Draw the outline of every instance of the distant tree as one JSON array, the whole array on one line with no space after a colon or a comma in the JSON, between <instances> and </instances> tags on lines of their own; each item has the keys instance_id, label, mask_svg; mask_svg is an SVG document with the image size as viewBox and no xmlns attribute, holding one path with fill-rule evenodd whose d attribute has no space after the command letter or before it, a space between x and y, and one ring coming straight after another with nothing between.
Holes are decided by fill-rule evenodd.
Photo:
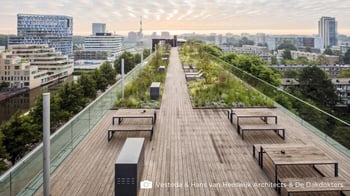
<instances>
[{"instance_id":1,"label":"distant tree","mask_svg":"<svg viewBox=\"0 0 350 196\"><path fill-rule=\"evenodd\" d=\"M116 71L108 61L106 61L99 67L101 68L99 68L102 74L107 80L108 84L114 84L116 81Z\"/></svg>"},{"instance_id":2,"label":"distant tree","mask_svg":"<svg viewBox=\"0 0 350 196\"><path fill-rule=\"evenodd\" d=\"M236 53L232 52L227 52L229 53L225 53L222 57L223 60L231 64L234 64L236 59L238 56Z\"/></svg>"},{"instance_id":3,"label":"distant tree","mask_svg":"<svg viewBox=\"0 0 350 196\"><path fill-rule=\"evenodd\" d=\"M276 56L272 56L271 59L271 65L278 65L278 62Z\"/></svg>"},{"instance_id":4,"label":"distant tree","mask_svg":"<svg viewBox=\"0 0 350 196\"><path fill-rule=\"evenodd\" d=\"M322 70L315 66L311 66L313 67L305 67L301 72L299 76L300 91L303 96L310 99L315 101L318 104L322 106L326 106L331 108L335 105L337 97L335 93L334 85L332 84L331 80L328 79L326 73Z\"/></svg>"},{"instance_id":5,"label":"distant tree","mask_svg":"<svg viewBox=\"0 0 350 196\"><path fill-rule=\"evenodd\" d=\"M344 64L350 64L350 48L349 48L344 55L344 56L343 60Z\"/></svg>"},{"instance_id":6,"label":"distant tree","mask_svg":"<svg viewBox=\"0 0 350 196\"><path fill-rule=\"evenodd\" d=\"M328 65L329 63L329 61L325 55L321 55L317 58L316 63L316 64L321 65Z\"/></svg>"},{"instance_id":7,"label":"distant tree","mask_svg":"<svg viewBox=\"0 0 350 196\"><path fill-rule=\"evenodd\" d=\"M136 65L140 63L141 61L141 54L140 53L136 53L134 56L134 61Z\"/></svg>"},{"instance_id":8,"label":"distant tree","mask_svg":"<svg viewBox=\"0 0 350 196\"><path fill-rule=\"evenodd\" d=\"M337 76L339 78L350 78L350 69L348 68L344 69L342 69Z\"/></svg>"},{"instance_id":9,"label":"distant tree","mask_svg":"<svg viewBox=\"0 0 350 196\"><path fill-rule=\"evenodd\" d=\"M97 85L96 88L102 91L106 91L105 90L108 84L108 80L104 77L102 71L99 69L95 69L92 73L92 77L95 81Z\"/></svg>"},{"instance_id":10,"label":"distant tree","mask_svg":"<svg viewBox=\"0 0 350 196\"><path fill-rule=\"evenodd\" d=\"M250 40L246 37L241 38L238 42L238 46L241 47L244 45L254 45L255 44L253 40Z\"/></svg>"},{"instance_id":11,"label":"distant tree","mask_svg":"<svg viewBox=\"0 0 350 196\"><path fill-rule=\"evenodd\" d=\"M131 53L127 51L123 53L119 58L115 60L114 65L115 70L120 74L121 72L121 64L123 58L124 60L124 70L125 74L127 73L135 67L135 62L134 55Z\"/></svg>"},{"instance_id":12,"label":"distant tree","mask_svg":"<svg viewBox=\"0 0 350 196\"><path fill-rule=\"evenodd\" d=\"M6 163L6 160L9 160L9 155L6 151L6 148L3 142L4 138L4 134L2 133L1 126L0 128L0 173L2 173L1 171L3 171L7 169L8 167Z\"/></svg>"},{"instance_id":13,"label":"distant tree","mask_svg":"<svg viewBox=\"0 0 350 196\"><path fill-rule=\"evenodd\" d=\"M285 49L283 52L282 56L284 60L292 60L292 58L291 53L289 49Z\"/></svg>"},{"instance_id":14,"label":"distant tree","mask_svg":"<svg viewBox=\"0 0 350 196\"><path fill-rule=\"evenodd\" d=\"M297 57L299 58L295 59L295 64L310 65L311 64L309 60L305 57Z\"/></svg>"},{"instance_id":15,"label":"distant tree","mask_svg":"<svg viewBox=\"0 0 350 196\"><path fill-rule=\"evenodd\" d=\"M2 81L0 84L0 91L2 88L6 88L9 87L9 83Z\"/></svg>"},{"instance_id":16,"label":"distant tree","mask_svg":"<svg viewBox=\"0 0 350 196\"><path fill-rule=\"evenodd\" d=\"M203 51L204 51L212 55L217 57L221 57L223 54L222 50L217 46L215 45L204 45L203 47Z\"/></svg>"},{"instance_id":17,"label":"distant tree","mask_svg":"<svg viewBox=\"0 0 350 196\"><path fill-rule=\"evenodd\" d=\"M82 86L83 90L84 97L89 97L90 99L94 99L96 96L97 90L97 86L96 82L91 75L91 74L86 73L82 73L79 78L77 82L79 84Z\"/></svg>"},{"instance_id":18,"label":"distant tree","mask_svg":"<svg viewBox=\"0 0 350 196\"><path fill-rule=\"evenodd\" d=\"M143 52L143 57L144 59L148 57L150 54L150 49L144 49Z\"/></svg>"},{"instance_id":19,"label":"distant tree","mask_svg":"<svg viewBox=\"0 0 350 196\"><path fill-rule=\"evenodd\" d=\"M305 52L310 52L311 53L312 52L311 48L307 46L305 49Z\"/></svg>"},{"instance_id":20,"label":"distant tree","mask_svg":"<svg viewBox=\"0 0 350 196\"><path fill-rule=\"evenodd\" d=\"M283 49L287 49L291 51L292 50L297 50L297 49L294 44L291 43L291 41L284 41L283 43L278 46L279 51L280 50Z\"/></svg>"},{"instance_id":21,"label":"distant tree","mask_svg":"<svg viewBox=\"0 0 350 196\"><path fill-rule=\"evenodd\" d=\"M268 44L266 43L258 43L257 46L264 47L268 47Z\"/></svg>"},{"instance_id":22,"label":"distant tree","mask_svg":"<svg viewBox=\"0 0 350 196\"><path fill-rule=\"evenodd\" d=\"M329 48L325 49L325 51L323 53L323 54L328 55L333 55L333 51Z\"/></svg>"},{"instance_id":23,"label":"distant tree","mask_svg":"<svg viewBox=\"0 0 350 196\"><path fill-rule=\"evenodd\" d=\"M296 70L289 69L283 72L283 77L286 78L298 78L299 74L300 73Z\"/></svg>"},{"instance_id":24,"label":"distant tree","mask_svg":"<svg viewBox=\"0 0 350 196\"><path fill-rule=\"evenodd\" d=\"M60 126L68 120L71 116L70 112L65 108L61 108L61 104L60 104L62 99L56 94L51 94L50 97L50 121L51 133L52 133ZM29 117L30 115L33 119L33 123L37 125L39 128L39 130L43 130L42 125L43 120L42 116L43 110L43 99L41 95L37 100L34 107L30 110Z\"/></svg>"},{"instance_id":25,"label":"distant tree","mask_svg":"<svg viewBox=\"0 0 350 196\"><path fill-rule=\"evenodd\" d=\"M61 98L60 103L60 107L65 110L69 111L70 114L73 115L81 111L85 106L85 105L88 101L84 96L84 91L81 85L73 82L69 82L71 83L66 83L65 85L58 89L58 96Z\"/></svg>"}]
</instances>

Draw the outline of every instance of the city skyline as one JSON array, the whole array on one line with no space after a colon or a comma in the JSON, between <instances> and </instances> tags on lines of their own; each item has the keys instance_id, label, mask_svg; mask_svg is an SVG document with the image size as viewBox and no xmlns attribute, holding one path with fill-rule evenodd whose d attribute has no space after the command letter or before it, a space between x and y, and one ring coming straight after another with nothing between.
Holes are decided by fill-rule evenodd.
<instances>
[{"instance_id":1,"label":"city skyline","mask_svg":"<svg viewBox=\"0 0 350 196\"><path fill-rule=\"evenodd\" d=\"M245 32L254 34L260 32L270 34L318 34L318 20L323 16L335 17L338 23L338 34L350 34L350 13L347 11L350 7L350 2L341 0L322 1L312 0L308 1L296 0L292 2L286 2L282 0L276 0L272 1L264 0L250 0L240 1L218 0L214 1L206 0L186 0L182 2L178 2L174 0L163 1L157 0L145 3L129 0L109 0L101 2L94 0L87 1L83 0L72 1L64 0L51 1L47 2L42 0L29 1L9 0L3 0L0 10L0 33L11 34L16 34L16 20L17 14L48 14L72 16L74 21L74 35L91 35L91 23L106 23L108 27L107 31L125 35L130 31L139 31L139 17L142 16L143 20L143 27L145 34L149 34L154 31L168 31L174 34L194 32L200 32L204 33L217 32L223 33L228 32L237 33L241 33Z\"/></svg>"}]
</instances>

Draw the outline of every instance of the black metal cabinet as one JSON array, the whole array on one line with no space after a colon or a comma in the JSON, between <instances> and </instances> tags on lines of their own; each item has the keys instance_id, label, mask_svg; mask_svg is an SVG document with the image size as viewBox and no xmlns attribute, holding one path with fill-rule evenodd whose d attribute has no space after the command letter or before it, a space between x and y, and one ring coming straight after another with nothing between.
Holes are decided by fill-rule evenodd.
<instances>
[{"instance_id":1,"label":"black metal cabinet","mask_svg":"<svg viewBox=\"0 0 350 196\"><path fill-rule=\"evenodd\" d=\"M142 175L143 168L144 162L144 138L127 138L117 159L115 165L115 196L137 196L140 186L140 179Z\"/></svg>"}]
</instances>

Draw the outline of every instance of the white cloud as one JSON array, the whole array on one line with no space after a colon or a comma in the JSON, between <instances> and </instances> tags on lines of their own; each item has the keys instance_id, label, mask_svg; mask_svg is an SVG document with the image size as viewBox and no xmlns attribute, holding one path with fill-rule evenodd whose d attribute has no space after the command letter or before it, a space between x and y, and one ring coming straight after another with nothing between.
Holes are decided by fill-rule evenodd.
<instances>
[{"instance_id":1,"label":"white cloud","mask_svg":"<svg viewBox=\"0 0 350 196\"><path fill-rule=\"evenodd\" d=\"M177 24L181 21L181 25L195 27L197 23L209 29L220 26L220 28L231 27L233 23L252 29L262 26L267 29L271 28L290 29L317 28L317 22L320 17L325 15L336 17L339 27L350 30L350 0L330 0L326 1L312 0L295 0L291 1L279 0L188 0L181 1L175 0L157 0L142 2L135 0L77 0L73 1L69 0L57 0L53 1L41 0L33 0L29 1L17 0L2 0L0 10L0 34L2 29L9 29L16 25L16 14L21 13L56 14L73 16L75 25L79 28L86 28L81 31L90 31L91 23L95 21L105 22L108 25L116 26L118 29L127 30L137 29L139 16L143 16L145 23L144 29L151 28L155 29L164 23L171 24L172 21ZM74 28L77 32L81 29ZM174 25L172 25L174 29L178 28ZM16 32L15 28L12 32Z\"/></svg>"}]
</instances>

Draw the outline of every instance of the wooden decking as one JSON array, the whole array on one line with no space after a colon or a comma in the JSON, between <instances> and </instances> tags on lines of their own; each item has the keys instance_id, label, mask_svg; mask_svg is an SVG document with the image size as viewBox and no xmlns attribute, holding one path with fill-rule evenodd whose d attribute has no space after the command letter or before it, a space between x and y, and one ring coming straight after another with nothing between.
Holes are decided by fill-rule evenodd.
<instances>
[{"instance_id":1,"label":"wooden decking","mask_svg":"<svg viewBox=\"0 0 350 196\"><path fill-rule=\"evenodd\" d=\"M172 49L161 106L157 113L157 119L154 129L153 141L148 141L149 133L135 132L116 133L111 141L107 142L107 130L110 125L114 111L108 112L96 126L52 176L51 181L51 195L114 195L114 164L126 138L127 137L145 137L145 162L142 180L153 181L153 189L141 189L140 195L158 196L173 195L186 195L190 196L199 195L278 195L273 187L257 187L265 183L269 183L273 181L269 175L268 161L265 161L266 169L262 170L252 155L252 145L257 143L261 144L268 143L296 143L313 144L325 152L331 157L339 161L339 176L350 179L350 160L334 150L317 137L310 133L297 123L276 109L265 109L271 110L278 115L278 124L286 128L286 140L282 139L273 132L258 132L250 131L245 133L245 141L241 139L235 128L227 118L226 110L202 109L192 109L186 85L185 76L176 49ZM310 167L306 167L300 173L307 176L318 175ZM333 171L331 167L324 169L331 173ZM43 190L39 190L37 194L41 194ZM291 168L282 168L289 171ZM257 119L249 119L253 121Z\"/></svg>"}]
</instances>

